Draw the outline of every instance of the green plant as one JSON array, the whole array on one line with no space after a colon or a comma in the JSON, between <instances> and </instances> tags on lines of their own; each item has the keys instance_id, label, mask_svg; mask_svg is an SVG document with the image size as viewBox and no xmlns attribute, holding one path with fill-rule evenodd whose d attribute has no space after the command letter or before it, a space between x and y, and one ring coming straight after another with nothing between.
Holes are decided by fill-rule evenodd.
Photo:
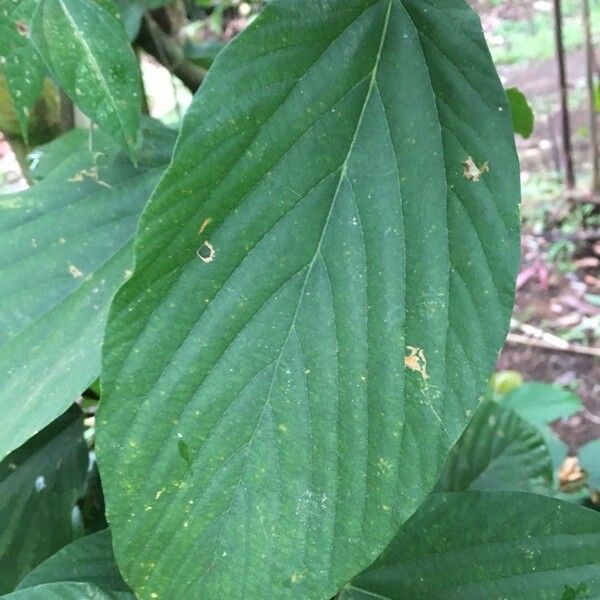
<instances>
[{"instance_id":1,"label":"green plant","mask_svg":"<svg viewBox=\"0 0 600 600\"><path fill-rule=\"evenodd\" d=\"M494 70L476 15L462 0L272 0L253 23L217 56L184 119L173 151L174 133L142 114L140 75L124 24L124 9L106 0L5 0L0 5L4 64L26 62L40 77L47 73L98 129L70 131L35 152L27 191L0 197L0 411L1 495L0 565L18 565L0 572L0 589L9 598L332 598L566 597L570 593L600 594L599 514L540 495L552 482L552 467L543 436L509 406L478 402L508 329L519 257L519 177L508 101ZM34 521L23 507L48 495L64 502L43 506L59 531L42 530L43 545L17 534ZM17 94L23 71L4 72L25 135L33 95ZM87 476L72 464L81 454L82 395L91 465ZM78 433L56 442L64 410ZM193 86L198 72L182 62L169 65ZM137 42L147 48L150 16L145 15ZM72 526L63 517L77 495L80 499ZM44 444L65 455L50 460ZM89 535L65 545L82 527Z\"/></svg>"}]
</instances>

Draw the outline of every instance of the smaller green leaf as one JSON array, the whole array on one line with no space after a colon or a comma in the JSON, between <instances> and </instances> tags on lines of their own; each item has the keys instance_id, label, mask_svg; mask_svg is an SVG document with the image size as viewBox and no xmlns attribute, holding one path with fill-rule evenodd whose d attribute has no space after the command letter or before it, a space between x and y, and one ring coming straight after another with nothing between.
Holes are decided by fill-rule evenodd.
<instances>
[{"instance_id":1,"label":"smaller green leaf","mask_svg":"<svg viewBox=\"0 0 600 600\"><path fill-rule=\"evenodd\" d=\"M87 449L83 437L82 413L78 407L73 407L0 463L0 593L12 590L19 580L33 568L73 539L71 513L76 501L83 493L88 461Z\"/></svg>"},{"instance_id":2,"label":"smaller green leaf","mask_svg":"<svg viewBox=\"0 0 600 600\"><path fill-rule=\"evenodd\" d=\"M0 197L0 336L0 459L54 419L99 376L100 368L100 348L109 306L115 292L130 273L132 258L132 239L140 212L169 159L175 133L150 122L144 125L144 140L137 169L102 132L96 132L91 145L88 132L75 130L34 152L31 157L32 178L43 180L25 191Z\"/></svg>"},{"instance_id":3,"label":"smaller green leaf","mask_svg":"<svg viewBox=\"0 0 600 600\"><path fill-rule=\"evenodd\" d=\"M527 491L541 493L550 493L552 484L553 470L550 455L544 440L539 431L511 410L503 407L492 401L485 401L478 407L472 420L463 434L448 456L443 472L437 487L437 491L493 490L504 491Z\"/></svg>"},{"instance_id":4,"label":"smaller green leaf","mask_svg":"<svg viewBox=\"0 0 600 600\"><path fill-rule=\"evenodd\" d=\"M526 383L510 392L501 400L501 404L516 411L522 418L537 426L546 425L558 419L569 417L582 409L582 403L578 396L572 392L558 386L535 381Z\"/></svg>"},{"instance_id":5,"label":"smaller green leaf","mask_svg":"<svg viewBox=\"0 0 600 600\"><path fill-rule=\"evenodd\" d=\"M106 590L128 592L130 591L120 574L113 554L110 530L106 529L102 531L76 540L42 563L27 576L18 586L17 590L32 588L40 585L52 583L88 583L100 586Z\"/></svg>"},{"instance_id":6,"label":"smaller green leaf","mask_svg":"<svg viewBox=\"0 0 600 600\"><path fill-rule=\"evenodd\" d=\"M43 0L33 18L32 38L40 54L53 75L76 105L101 128L127 149L131 157L135 158L141 113L140 91L141 85L138 64L124 29L118 19L92 0Z\"/></svg>"},{"instance_id":7,"label":"smaller green leaf","mask_svg":"<svg viewBox=\"0 0 600 600\"><path fill-rule=\"evenodd\" d=\"M37 4L34 0L22 0L18 2L11 0L2 0L0 4L0 65L5 76L9 92L14 105L23 137L28 141L28 127L30 111L34 106L41 92L44 78L46 71L42 61L30 40L31 20Z\"/></svg>"},{"instance_id":8,"label":"smaller green leaf","mask_svg":"<svg viewBox=\"0 0 600 600\"><path fill-rule=\"evenodd\" d=\"M127 34L128 39L131 41L135 40L139 32L143 16L146 9L144 4L135 0L116 0L116 4L120 15L120 19Z\"/></svg>"},{"instance_id":9,"label":"smaller green leaf","mask_svg":"<svg viewBox=\"0 0 600 600\"><path fill-rule=\"evenodd\" d=\"M135 596L129 592L107 591L96 585L89 583L64 583L60 582L41 585L36 587L18 591L2 596L3 600L135 600Z\"/></svg>"},{"instance_id":10,"label":"smaller green leaf","mask_svg":"<svg viewBox=\"0 0 600 600\"><path fill-rule=\"evenodd\" d=\"M513 87L506 90L512 115L514 131L526 139L530 137L534 128L534 114L528 102L526 96L517 88Z\"/></svg>"},{"instance_id":11,"label":"smaller green leaf","mask_svg":"<svg viewBox=\"0 0 600 600\"><path fill-rule=\"evenodd\" d=\"M200 44L187 43L184 47L184 53L186 58L192 61L205 69L209 69L219 52L224 48L225 44L219 41L213 41Z\"/></svg>"},{"instance_id":12,"label":"smaller green leaf","mask_svg":"<svg viewBox=\"0 0 600 600\"><path fill-rule=\"evenodd\" d=\"M580 466L586 471L588 479L588 483L593 490L600 491L600 440L596 440L586 444L580 448L578 455Z\"/></svg>"},{"instance_id":13,"label":"smaller green leaf","mask_svg":"<svg viewBox=\"0 0 600 600\"><path fill-rule=\"evenodd\" d=\"M488 599L539 600L600 597L600 514L578 506L542 496L510 492L466 492L433 495L403 527L392 543L373 565L349 584L339 595L339 600L475 600ZM585 590L584 594L575 597L576 590Z\"/></svg>"},{"instance_id":14,"label":"smaller green leaf","mask_svg":"<svg viewBox=\"0 0 600 600\"><path fill-rule=\"evenodd\" d=\"M571 416L582 409L581 400L573 393L558 386L539 382L528 382L517 388L505 396L497 399L502 405L513 410L519 415L538 429L543 436L550 451L555 472L559 469L567 454L568 449L566 445L552 430L549 424L558 419Z\"/></svg>"}]
</instances>

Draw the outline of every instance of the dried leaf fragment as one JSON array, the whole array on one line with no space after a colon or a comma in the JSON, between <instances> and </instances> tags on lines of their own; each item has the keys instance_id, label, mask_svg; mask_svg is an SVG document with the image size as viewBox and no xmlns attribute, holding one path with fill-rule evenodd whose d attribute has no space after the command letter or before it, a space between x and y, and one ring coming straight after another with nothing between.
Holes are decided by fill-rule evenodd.
<instances>
[{"instance_id":1,"label":"dried leaf fragment","mask_svg":"<svg viewBox=\"0 0 600 600\"><path fill-rule=\"evenodd\" d=\"M463 166L464 168L463 173L464 177L470 181L477 182L480 180L481 175L489 171L489 164L487 161L478 167L472 157L468 156L466 160L463 161Z\"/></svg>"},{"instance_id":2,"label":"dried leaf fragment","mask_svg":"<svg viewBox=\"0 0 600 600\"><path fill-rule=\"evenodd\" d=\"M409 353L405 358L405 366L411 370L420 373L423 379L425 380L429 379L429 375L427 372L427 361L423 349L411 346L406 346Z\"/></svg>"},{"instance_id":3,"label":"dried leaf fragment","mask_svg":"<svg viewBox=\"0 0 600 600\"><path fill-rule=\"evenodd\" d=\"M563 492L573 492L579 490L585 485L587 477L585 471L582 469L576 456L570 456L565 459L559 471L559 477L560 487Z\"/></svg>"}]
</instances>

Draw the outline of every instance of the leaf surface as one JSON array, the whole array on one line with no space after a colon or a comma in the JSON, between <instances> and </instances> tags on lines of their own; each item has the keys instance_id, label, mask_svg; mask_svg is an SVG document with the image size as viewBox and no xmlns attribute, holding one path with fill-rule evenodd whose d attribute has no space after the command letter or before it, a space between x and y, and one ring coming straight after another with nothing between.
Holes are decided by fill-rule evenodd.
<instances>
[{"instance_id":1,"label":"leaf surface","mask_svg":"<svg viewBox=\"0 0 600 600\"><path fill-rule=\"evenodd\" d=\"M583 408L580 398L572 392L558 386L534 381L525 383L504 396L499 397L498 401L501 405L511 409L538 429L543 436L550 451L555 471L558 471L568 452L568 447L551 428L550 424L557 419L569 417Z\"/></svg>"},{"instance_id":2,"label":"leaf surface","mask_svg":"<svg viewBox=\"0 0 600 600\"><path fill-rule=\"evenodd\" d=\"M505 491L526 491L540 493L548 493L552 490L553 478L553 469L550 455L544 439L535 427L517 415L514 411L500 406L494 401L485 401L477 409L467 428L448 456L442 475L436 489L440 491L492 490Z\"/></svg>"},{"instance_id":3,"label":"leaf surface","mask_svg":"<svg viewBox=\"0 0 600 600\"><path fill-rule=\"evenodd\" d=\"M82 411L74 405L64 414L21 447L13 452L0 463L0 593L11 591L22 577L34 567L71 541L73 537L71 514L76 501L83 494L88 462L87 448L83 438Z\"/></svg>"},{"instance_id":4,"label":"leaf surface","mask_svg":"<svg viewBox=\"0 0 600 600\"><path fill-rule=\"evenodd\" d=\"M59 415L96 379L100 371L100 349L110 301L132 266L132 239L141 210L162 172L172 146L172 135L159 131L149 135L137 169L109 143L96 137L96 146L90 151L86 132L75 131L39 150L33 157L45 176L42 182L23 192L0 196L0 280L3 284L0 299L0 414L0 458L23 443Z\"/></svg>"},{"instance_id":5,"label":"leaf surface","mask_svg":"<svg viewBox=\"0 0 600 600\"><path fill-rule=\"evenodd\" d=\"M600 440L595 440L585 444L579 449L578 456L581 467L586 470L587 480L591 488L596 491L600 491Z\"/></svg>"},{"instance_id":6,"label":"leaf surface","mask_svg":"<svg viewBox=\"0 0 600 600\"><path fill-rule=\"evenodd\" d=\"M513 87L506 90L507 95L510 105L514 131L519 134L525 139L529 138L533 132L535 119L533 111L529 104L525 95L517 87Z\"/></svg>"},{"instance_id":7,"label":"leaf surface","mask_svg":"<svg viewBox=\"0 0 600 600\"><path fill-rule=\"evenodd\" d=\"M113 555L110 532L108 529L76 540L45 561L37 567L22 580L17 589L21 590L51 583L69 582L74 583L88 583L99 586L106 590L128 592L128 588L121 577Z\"/></svg>"},{"instance_id":8,"label":"leaf surface","mask_svg":"<svg viewBox=\"0 0 600 600\"><path fill-rule=\"evenodd\" d=\"M34 106L41 92L46 68L30 40L31 20L37 4L34 0L1 0L0 5L0 69L5 75L8 89L16 110L17 117L24 139L28 140L28 126L30 111Z\"/></svg>"},{"instance_id":9,"label":"leaf surface","mask_svg":"<svg viewBox=\"0 0 600 600\"><path fill-rule=\"evenodd\" d=\"M141 81L137 61L124 29L118 19L92 0L42 0L35 14L32 27L32 38L36 47L50 71L72 100L85 114L135 158L141 114Z\"/></svg>"},{"instance_id":10,"label":"leaf surface","mask_svg":"<svg viewBox=\"0 0 600 600\"><path fill-rule=\"evenodd\" d=\"M509 598L513 600L574 600L578 598L594 598L600 596L600 514L572 504L536 495L506 492L467 492L450 494L433 494L404 527L376 563L352 582L339 596L339 600L406 600L472 600Z\"/></svg>"},{"instance_id":11,"label":"leaf surface","mask_svg":"<svg viewBox=\"0 0 600 600\"><path fill-rule=\"evenodd\" d=\"M106 590L96 585L89 583L82 583L62 582L60 583L49 583L26 589L13 592L1 597L5 600L136 600L134 595L128 592Z\"/></svg>"},{"instance_id":12,"label":"leaf surface","mask_svg":"<svg viewBox=\"0 0 600 600\"><path fill-rule=\"evenodd\" d=\"M434 486L447 452L462 431L485 383L505 334L512 305L518 253L518 171L507 103L485 46L479 21L465 3L415 0L275 0L217 58L186 117L172 164L146 209L136 242L137 273L116 301L105 343L103 403L98 419L98 455L118 562L126 580L139 596L326 598L373 559ZM464 176L469 157L482 169L479 177Z\"/></svg>"}]
</instances>

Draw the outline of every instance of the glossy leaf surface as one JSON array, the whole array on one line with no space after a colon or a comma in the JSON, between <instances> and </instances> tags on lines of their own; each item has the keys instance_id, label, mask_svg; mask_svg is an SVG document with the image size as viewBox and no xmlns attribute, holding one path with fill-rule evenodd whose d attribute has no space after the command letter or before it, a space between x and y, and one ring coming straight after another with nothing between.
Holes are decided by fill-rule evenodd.
<instances>
[{"instance_id":1,"label":"glossy leaf surface","mask_svg":"<svg viewBox=\"0 0 600 600\"><path fill-rule=\"evenodd\" d=\"M327 598L375 557L433 487L449 448L459 436L487 380L509 323L518 257L518 172L508 105L486 48L478 19L462 1L384 0L275 0L217 58L187 115L172 163L145 211L136 242L136 274L116 300L104 346L103 403L98 419L98 455L117 558L126 580L140 597L220 597Z\"/></svg>"},{"instance_id":2,"label":"glossy leaf surface","mask_svg":"<svg viewBox=\"0 0 600 600\"><path fill-rule=\"evenodd\" d=\"M357 578L339 596L339 600L406 600L472 600L509 598L513 600L574 600L578 598L594 598L600 595L600 514L578 506L541 496L506 492L468 492L451 494L434 494L405 526L390 546L371 568Z\"/></svg>"},{"instance_id":3,"label":"glossy leaf surface","mask_svg":"<svg viewBox=\"0 0 600 600\"><path fill-rule=\"evenodd\" d=\"M147 134L138 170L106 140L97 135L95 145L90 146L86 132L75 131L39 150L33 157L45 178L25 192L0 196L0 279L3 283L0 304L0 458L23 443L64 411L97 377L100 371L100 349L110 301L132 267L132 239L140 213L167 163L174 135L159 128Z\"/></svg>"},{"instance_id":4,"label":"glossy leaf surface","mask_svg":"<svg viewBox=\"0 0 600 600\"><path fill-rule=\"evenodd\" d=\"M130 592L121 577L113 556L110 530L105 530L76 540L42 563L21 581L17 589L21 590L52 583L89 583L111 591Z\"/></svg>"},{"instance_id":5,"label":"glossy leaf surface","mask_svg":"<svg viewBox=\"0 0 600 600\"><path fill-rule=\"evenodd\" d=\"M488 490L509 491L526 491L540 493L550 493L553 482L553 469L550 455L544 439L535 427L517 415L514 411L500 406L494 401L485 401L477 408L476 413L458 442L452 449L437 487L438 491Z\"/></svg>"},{"instance_id":6,"label":"glossy leaf surface","mask_svg":"<svg viewBox=\"0 0 600 600\"><path fill-rule=\"evenodd\" d=\"M50 71L76 105L105 132L126 149L132 157L136 156L141 112L141 83L137 61L124 29L118 19L92 0L41 0L34 17L32 28L32 38L37 49Z\"/></svg>"},{"instance_id":7,"label":"glossy leaf surface","mask_svg":"<svg viewBox=\"0 0 600 600\"><path fill-rule=\"evenodd\" d=\"M0 593L11 591L23 576L49 556L73 540L71 513L76 501L83 493L88 463L87 448L83 438L82 410L75 406L21 447L13 452L0 463Z\"/></svg>"}]
</instances>

